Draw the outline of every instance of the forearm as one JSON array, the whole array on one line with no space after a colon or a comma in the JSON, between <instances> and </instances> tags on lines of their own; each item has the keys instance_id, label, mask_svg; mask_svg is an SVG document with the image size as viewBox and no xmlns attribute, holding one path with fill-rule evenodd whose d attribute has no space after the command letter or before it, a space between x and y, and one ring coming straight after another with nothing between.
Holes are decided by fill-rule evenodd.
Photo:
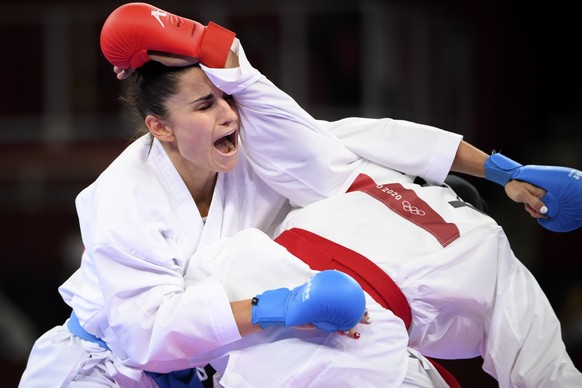
<instances>
[{"instance_id":1,"label":"forearm","mask_svg":"<svg viewBox=\"0 0 582 388\"><path fill-rule=\"evenodd\" d=\"M365 159L411 176L420 176L432 184L442 184L449 172L456 152L462 139L461 135L430 126L412 122L387 118L377 119L352 117L332 122L320 121L321 125L340 139L343 144L351 151Z\"/></svg>"},{"instance_id":2,"label":"forearm","mask_svg":"<svg viewBox=\"0 0 582 388\"><path fill-rule=\"evenodd\" d=\"M246 155L257 175L279 193L292 201L295 205L304 206L334 194L343 187L362 163L359 157L344 147L338 139L322 128L319 122L303 109L289 96L269 81L245 59L243 48L239 46L237 52L240 63L240 68L216 69L202 67L212 82L223 91L234 96L239 111L241 126L240 136L245 146Z\"/></svg>"},{"instance_id":3,"label":"forearm","mask_svg":"<svg viewBox=\"0 0 582 388\"><path fill-rule=\"evenodd\" d=\"M239 62L238 55L231 49L229 52L224 68L235 68L239 67Z\"/></svg>"},{"instance_id":4,"label":"forearm","mask_svg":"<svg viewBox=\"0 0 582 388\"><path fill-rule=\"evenodd\" d=\"M451 167L451 171L470 175L483 178L485 175L484 165L489 155L465 141L462 140L457 151Z\"/></svg>"},{"instance_id":5,"label":"forearm","mask_svg":"<svg viewBox=\"0 0 582 388\"><path fill-rule=\"evenodd\" d=\"M246 300L238 301L230 303L235 321L239 330L241 336L245 336L250 334L255 333L261 330L260 325L252 323L252 308L251 299Z\"/></svg>"}]
</instances>

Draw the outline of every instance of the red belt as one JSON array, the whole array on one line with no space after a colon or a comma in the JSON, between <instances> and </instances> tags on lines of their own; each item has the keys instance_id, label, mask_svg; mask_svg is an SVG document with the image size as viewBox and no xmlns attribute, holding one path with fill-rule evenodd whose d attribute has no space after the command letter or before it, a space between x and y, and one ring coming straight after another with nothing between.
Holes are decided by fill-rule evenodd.
<instances>
[{"instance_id":1,"label":"red belt","mask_svg":"<svg viewBox=\"0 0 582 388\"><path fill-rule=\"evenodd\" d=\"M403 293L390 277L381 268L361 254L303 229L293 228L282 233L274 240L284 247L291 253L309 265L312 269L320 271L331 269L339 270L353 277L372 298L383 307L392 311L403 320L408 329L411 323L411 309ZM455 388L460 388L458 381L442 366L434 361L429 359L450 387Z\"/></svg>"}]
</instances>

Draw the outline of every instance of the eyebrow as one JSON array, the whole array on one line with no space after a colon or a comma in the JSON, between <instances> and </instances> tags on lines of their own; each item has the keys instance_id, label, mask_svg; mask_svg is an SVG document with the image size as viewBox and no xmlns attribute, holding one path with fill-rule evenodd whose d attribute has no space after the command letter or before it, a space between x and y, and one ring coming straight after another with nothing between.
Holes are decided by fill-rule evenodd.
<instances>
[{"instance_id":1,"label":"eyebrow","mask_svg":"<svg viewBox=\"0 0 582 388\"><path fill-rule=\"evenodd\" d=\"M192 100L192 104L203 101L207 101L215 97L216 96L212 93L207 94L209 95L203 96L193 101Z\"/></svg>"}]
</instances>

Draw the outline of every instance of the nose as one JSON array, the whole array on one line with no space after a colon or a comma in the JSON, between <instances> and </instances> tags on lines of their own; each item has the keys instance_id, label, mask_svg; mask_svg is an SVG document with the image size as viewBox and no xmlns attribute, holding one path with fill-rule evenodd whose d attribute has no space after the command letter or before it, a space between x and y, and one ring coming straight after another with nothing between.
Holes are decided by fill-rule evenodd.
<instances>
[{"instance_id":1,"label":"nose","mask_svg":"<svg viewBox=\"0 0 582 388\"><path fill-rule=\"evenodd\" d=\"M238 121L238 110L234 101L231 96L227 98L221 97L219 99L220 112L221 116L220 117L220 121L222 125L229 125L234 122Z\"/></svg>"}]
</instances>

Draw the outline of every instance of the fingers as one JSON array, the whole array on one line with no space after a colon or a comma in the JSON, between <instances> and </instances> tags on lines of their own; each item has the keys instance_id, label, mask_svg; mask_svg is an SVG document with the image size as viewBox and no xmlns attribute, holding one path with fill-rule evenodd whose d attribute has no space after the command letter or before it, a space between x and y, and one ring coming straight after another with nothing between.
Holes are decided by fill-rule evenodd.
<instances>
[{"instance_id":1,"label":"fingers","mask_svg":"<svg viewBox=\"0 0 582 388\"><path fill-rule=\"evenodd\" d=\"M525 206L525 210L534 218L545 218L544 214L546 214L548 210L544 203L541 201L540 197L533 195L527 195L523 202Z\"/></svg>"},{"instance_id":2,"label":"fingers","mask_svg":"<svg viewBox=\"0 0 582 388\"><path fill-rule=\"evenodd\" d=\"M131 68L125 69L119 68L121 67L114 66L113 70L116 75L117 79L122 80L130 76L135 70L136 69Z\"/></svg>"},{"instance_id":3,"label":"fingers","mask_svg":"<svg viewBox=\"0 0 582 388\"><path fill-rule=\"evenodd\" d=\"M548 210L547 208L541 200L537 199L538 200L531 200L529 203L527 202L524 203L525 209L533 218L546 218L545 214L549 211Z\"/></svg>"},{"instance_id":4,"label":"fingers","mask_svg":"<svg viewBox=\"0 0 582 388\"><path fill-rule=\"evenodd\" d=\"M338 331L337 333L341 335L346 336L353 339L358 339L362 336L361 335L355 328L353 328L347 331Z\"/></svg>"},{"instance_id":5,"label":"fingers","mask_svg":"<svg viewBox=\"0 0 582 388\"><path fill-rule=\"evenodd\" d=\"M192 65L198 63L198 61L196 58L177 55L167 53L152 51L148 51L148 55L150 59L161 63L167 66L182 67Z\"/></svg>"},{"instance_id":6,"label":"fingers","mask_svg":"<svg viewBox=\"0 0 582 388\"><path fill-rule=\"evenodd\" d=\"M369 313L367 309L366 310L362 318L360 321L360 323L366 324L370 324L372 321Z\"/></svg>"},{"instance_id":7,"label":"fingers","mask_svg":"<svg viewBox=\"0 0 582 388\"><path fill-rule=\"evenodd\" d=\"M507 194L513 201L524 204L526 212L534 218L544 218L548 210L544 203L540 200L546 193L546 191L538 187L523 181L512 180L504 187Z\"/></svg>"},{"instance_id":8,"label":"fingers","mask_svg":"<svg viewBox=\"0 0 582 388\"><path fill-rule=\"evenodd\" d=\"M317 328L314 324L311 323L307 323L307 324L292 326L295 328L301 330L313 330Z\"/></svg>"},{"instance_id":9,"label":"fingers","mask_svg":"<svg viewBox=\"0 0 582 388\"><path fill-rule=\"evenodd\" d=\"M340 335L346 336L353 339L358 339L361 337L361 333L358 330L356 326L346 331L339 330L336 332ZM301 330L312 330L317 329L315 325L311 323L306 324L293 326L295 328ZM370 324L372 321L369 313L367 308L359 323L366 324Z\"/></svg>"},{"instance_id":10,"label":"fingers","mask_svg":"<svg viewBox=\"0 0 582 388\"><path fill-rule=\"evenodd\" d=\"M198 63L198 60L195 58L175 55L166 53L157 52L148 52L150 59L161 63L168 66L182 67L192 65ZM117 79L122 80L127 78L136 70L132 68L123 69L115 65L113 69L116 75Z\"/></svg>"},{"instance_id":11,"label":"fingers","mask_svg":"<svg viewBox=\"0 0 582 388\"><path fill-rule=\"evenodd\" d=\"M355 327L350 329L346 331L338 331L337 333L341 335L346 336L353 339L358 339L361 337L361 333L357 330L357 326ZM360 323L365 324L370 324L372 321L370 316L368 310L366 310L361 320L360 319Z\"/></svg>"}]
</instances>

